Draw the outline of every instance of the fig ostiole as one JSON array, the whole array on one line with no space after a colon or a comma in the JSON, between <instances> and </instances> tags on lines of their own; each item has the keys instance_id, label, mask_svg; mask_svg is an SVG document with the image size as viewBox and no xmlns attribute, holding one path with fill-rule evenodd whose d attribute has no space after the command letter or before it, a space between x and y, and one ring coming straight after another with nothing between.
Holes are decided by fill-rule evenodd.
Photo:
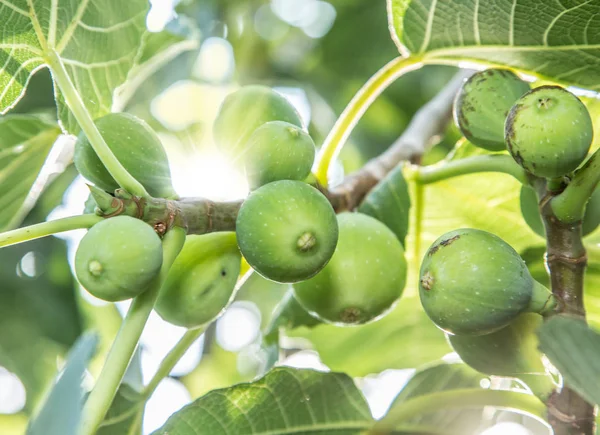
<instances>
[{"instance_id":1,"label":"fig ostiole","mask_svg":"<svg viewBox=\"0 0 600 435\"><path fill-rule=\"evenodd\" d=\"M247 179L251 189L255 189L270 182L281 180L305 180L310 173L315 157L315 145L309 134L299 127L284 121L273 121L264 124L253 132L246 142L238 158L243 160Z\"/></svg>"},{"instance_id":2,"label":"fig ostiole","mask_svg":"<svg viewBox=\"0 0 600 435\"><path fill-rule=\"evenodd\" d=\"M338 239L338 226L334 210L323 194L313 187L300 181L282 180L267 184L252 192L240 208L236 223L237 241L243 256L258 273L270 280L284 283L301 281L309 278L322 269L332 256Z\"/></svg>"},{"instance_id":3,"label":"fig ostiole","mask_svg":"<svg viewBox=\"0 0 600 435\"><path fill-rule=\"evenodd\" d=\"M225 310L233 296L241 265L241 255L237 247L235 232L218 232L204 235L192 235L187 237L183 248L171 268L161 289L155 307L158 314L165 320L173 324L188 328L196 328L214 320Z\"/></svg>"},{"instance_id":4,"label":"fig ostiole","mask_svg":"<svg viewBox=\"0 0 600 435\"><path fill-rule=\"evenodd\" d=\"M170 169L167 156L160 140L154 131L142 120L132 115L124 113L112 113L95 120L95 124L106 143L117 159L129 173L145 187L149 194L155 197L174 198L178 196L172 186ZM111 193L120 187L111 175L95 152L83 131L78 137L75 145L74 164L81 175L101 189Z\"/></svg>"},{"instance_id":5,"label":"fig ostiole","mask_svg":"<svg viewBox=\"0 0 600 435\"><path fill-rule=\"evenodd\" d=\"M163 253L161 240L150 225L138 219L126 216L118 216L101 221L93 226L82 239L77 250L75 258L75 269L78 280L87 291L97 298L108 301L120 301L135 297L144 292L159 272L163 259Z\"/></svg>"},{"instance_id":6,"label":"fig ostiole","mask_svg":"<svg viewBox=\"0 0 600 435\"><path fill-rule=\"evenodd\" d=\"M593 138L593 127L590 115L586 107L575 95L558 86L542 86L532 90L519 99L511 109L505 124L505 139L510 153L518 164L535 176L552 179L559 178L572 172L581 164L588 154Z\"/></svg>"},{"instance_id":7,"label":"fig ostiole","mask_svg":"<svg viewBox=\"0 0 600 435\"><path fill-rule=\"evenodd\" d=\"M530 90L529 84L521 79L511 71L506 69L488 69L474 74L464 83L456 98L453 112L455 121L462 133L470 142L479 147L492 151L504 151L506 147L504 135L504 126L507 115L514 104L520 97Z\"/></svg>"},{"instance_id":8,"label":"fig ostiole","mask_svg":"<svg viewBox=\"0 0 600 435\"><path fill-rule=\"evenodd\" d=\"M481 335L488 334L507 326L522 313L527 312L546 314L553 311L557 303L555 298L547 288L533 279L524 261L512 247L500 238L485 231L467 228L448 232L436 240L428 250L421 265L419 287L420 298L425 312L436 325L448 333L459 335Z\"/></svg>"},{"instance_id":9,"label":"fig ostiole","mask_svg":"<svg viewBox=\"0 0 600 435\"><path fill-rule=\"evenodd\" d=\"M329 263L317 274L308 280L294 284L294 291L297 301L311 314L325 322L343 325L356 325L375 320L386 313L402 295L406 281L407 266L402 245L394 233L381 222L369 216L359 213L343 213L338 215L339 235L337 247Z\"/></svg>"},{"instance_id":10,"label":"fig ostiole","mask_svg":"<svg viewBox=\"0 0 600 435\"><path fill-rule=\"evenodd\" d=\"M243 87L227 96L222 103L213 125L213 137L219 148L231 155L236 156L243 148L244 144L253 132L262 125L270 121L283 121L301 128L302 124L300 116L294 107L286 98L269 87L257 85L250 85Z\"/></svg>"}]
</instances>

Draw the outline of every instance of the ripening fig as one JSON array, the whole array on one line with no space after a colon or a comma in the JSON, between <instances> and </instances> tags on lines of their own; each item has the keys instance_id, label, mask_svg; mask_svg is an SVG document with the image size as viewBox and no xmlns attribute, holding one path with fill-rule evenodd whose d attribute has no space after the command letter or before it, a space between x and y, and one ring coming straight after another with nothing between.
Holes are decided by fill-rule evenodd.
<instances>
[{"instance_id":1,"label":"ripening fig","mask_svg":"<svg viewBox=\"0 0 600 435\"><path fill-rule=\"evenodd\" d=\"M511 71L506 69L489 69L473 74L463 85L457 96L454 106L454 119L464 136L475 145L491 151L502 151L506 149L504 137L504 126L506 118L511 108L518 99L531 89L529 84L521 79Z\"/></svg>"},{"instance_id":2,"label":"ripening fig","mask_svg":"<svg viewBox=\"0 0 600 435\"><path fill-rule=\"evenodd\" d=\"M246 141L257 128L269 121L284 121L302 128L302 122L299 114L290 102L284 97L269 87L257 85L252 85L243 87L229 95L223 101L213 125L213 137L219 147L230 154L235 155L242 150Z\"/></svg>"},{"instance_id":3,"label":"ripening fig","mask_svg":"<svg viewBox=\"0 0 600 435\"><path fill-rule=\"evenodd\" d=\"M343 213L338 215L339 235L338 243L332 258L320 272L309 280L294 284L295 296L299 303L314 316L329 323L346 324L362 324L377 318L389 310L402 294L406 281L407 266L402 245L394 233L381 222L369 216L359 213Z\"/></svg>"},{"instance_id":4,"label":"ripening fig","mask_svg":"<svg viewBox=\"0 0 600 435\"><path fill-rule=\"evenodd\" d=\"M244 146L244 150L241 157L244 162L247 178L251 188L255 189L270 182L287 179L303 181L310 173L315 156L315 145L310 135L299 127L283 121L273 121L264 124L253 132Z\"/></svg>"},{"instance_id":5,"label":"ripening fig","mask_svg":"<svg viewBox=\"0 0 600 435\"><path fill-rule=\"evenodd\" d=\"M426 313L437 326L449 333L459 335L481 335L491 333L506 326L524 312L535 312L544 314L554 309L556 301L548 289L533 279L525 263L516 251L499 237L484 231L466 228L449 232L438 238L428 250L421 265L419 289L422 304Z\"/></svg>"},{"instance_id":6,"label":"ripening fig","mask_svg":"<svg viewBox=\"0 0 600 435\"><path fill-rule=\"evenodd\" d=\"M241 207L237 218L236 229L238 243L243 256L256 271L268 279L279 282L295 282L308 279L322 269L332 256L338 239L338 226L334 211L327 199L315 188L300 181L282 180L265 185L251 193Z\"/></svg>"},{"instance_id":7,"label":"ripening fig","mask_svg":"<svg viewBox=\"0 0 600 435\"><path fill-rule=\"evenodd\" d=\"M107 301L121 301L137 296L145 291L152 280L159 272L163 259L163 254L161 240L150 225L138 219L127 216L118 216L103 220L92 227L82 239L77 250L75 258L75 269L77 277L82 286L94 296Z\"/></svg>"},{"instance_id":8,"label":"ripening fig","mask_svg":"<svg viewBox=\"0 0 600 435\"><path fill-rule=\"evenodd\" d=\"M235 232L218 232L199 236L195 235L187 237L184 247L174 263L160 292L155 308L158 314L165 320L173 324L188 328L193 328L201 326L216 319L224 310L232 297L235 285L240 272L241 256L236 243Z\"/></svg>"},{"instance_id":9,"label":"ripening fig","mask_svg":"<svg viewBox=\"0 0 600 435\"><path fill-rule=\"evenodd\" d=\"M551 376L546 372L541 353L538 349L538 341L536 332L543 322L543 317L534 313L523 313L507 326L499 330L483 336L455 335L448 335L448 339L454 350L466 364L478 371L487 375L513 377L519 378L529 386L536 395L546 398L552 392L554 385Z\"/></svg>"},{"instance_id":10,"label":"ripening fig","mask_svg":"<svg viewBox=\"0 0 600 435\"><path fill-rule=\"evenodd\" d=\"M142 184L153 197L173 198L178 197L172 186L168 158L158 136L143 120L126 113L111 113L96 120L95 124L106 143L119 161L132 176ZM81 175L100 188L111 193L120 187L105 167L95 152L85 134L81 132L78 137L75 145L74 164Z\"/></svg>"},{"instance_id":11,"label":"ripening fig","mask_svg":"<svg viewBox=\"0 0 600 435\"><path fill-rule=\"evenodd\" d=\"M515 161L525 169L538 177L553 178L561 177L575 170L585 159L591 146L593 134L592 120L586 107L575 95L558 86L542 86L527 93L514 104L505 123L505 137L508 148Z\"/></svg>"}]
</instances>

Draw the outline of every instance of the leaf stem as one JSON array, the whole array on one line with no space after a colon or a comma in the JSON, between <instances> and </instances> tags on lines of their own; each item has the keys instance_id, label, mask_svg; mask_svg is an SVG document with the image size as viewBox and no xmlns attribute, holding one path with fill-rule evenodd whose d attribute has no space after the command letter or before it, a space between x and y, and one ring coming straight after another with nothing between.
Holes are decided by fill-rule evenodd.
<instances>
[{"instance_id":1,"label":"leaf stem","mask_svg":"<svg viewBox=\"0 0 600 435\"><path fill-rule=\"evenodd\" d=\"M60 90L64 96L66 102L80 126L90 142L93 148L105 167L118 184L125 190L134 195L142 197L147 197L149 196L145 189L125 168L115 156L102 137L75 87L72 82L59 55L53 50L46 51L46 60L52 72L53 77Z\"/></svg>"},{"instance_id":2,"label":"leaf stem","mask_svg":"<svg viewBox=\"0 0 600 435\"><path fill-rule=\"evenodd\" d=\"M418 55L409 57L398 57L387 64L371 77L355 95L336 122L326 139L317 158L317 162L315 174L321 186L327 186L327 178L330 165L340 152L354 127L368 108L383 91L397 79L408 72L418 69L422 66L421 59Z\"/></svg>"},{"instance_id":3,"label":"leaf stem","mask_svg":"<svg viewBox=\"0 0 600 435\"><path fill-rule=\"evenodd\" d=\"M149 316L153 308L160 289L172 265L183 246L186 233L182 228L175 227L166 233L163 243L163 262L160 272L149 289L134 299L109 352L105 363L93 389L84 405L80 435L93 435L101 423L112 402L137 346L140 337Z\"/></svg>"},{"instance_id":4,"label":"leaf stem","mask_svg":"<svg viewBox=\"0 0 600 435\"><path fill-rule=\"evenodd\" d=\"M0 234L0 248L9 246L40 238L59 233L79 229L87 229L103 219L103 218L94 214L84 214L45 222L5 232Z\"/></svg>"},{"instance_id":5,"label":"leaf stem","mask_svg":"<svg viewBox=\"0 0 600 435\"><path fill-rule=\"evenodd\" d=\"M509 155L480 155L452 161L444 161L435 165L423 167L416 169L413 175L415 181L422 184L428 184L454 177L468 174L486 172L496 172L509 174L524 184L528 184L526 172Z\"/></svg>"}]
</instances>

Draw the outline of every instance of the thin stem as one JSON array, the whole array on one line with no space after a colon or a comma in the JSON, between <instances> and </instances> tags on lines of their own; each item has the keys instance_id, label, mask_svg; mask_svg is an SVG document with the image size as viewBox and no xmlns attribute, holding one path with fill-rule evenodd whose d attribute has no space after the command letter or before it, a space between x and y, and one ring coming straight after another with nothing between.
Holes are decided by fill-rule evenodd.
<instances>
[{"instance_id":1,"label":"thin stem","mask_svg":"<svg viewBox=\"0 0 600 435\"><path fill-rule=\"evenodd\" d=\"M94 214L84 214L45 222L5 232L0 234L0 248L17 244L36 239L59 233L79 229L86 229L91 227L103 219L103 218Z\"/></svg>"},{"instance_id":2,"label":"thin stem","mask_svg":"<svg viewBox=\"0 0 600 435\"><path fill-rule=\"evenodd\" d=\"M163 262L160 272L149 289L134 299L107 357L106 361L93 389L86 402L83 410L82 423L80 435L93 435L102 421L112 402L137 346L140 337L149 316L153 308L160 289L172 265L183 246L185 239L185 230L176 227L166 233L163 243Z\"/></svg>"},{"instance_id":3,"label":"thin stem","mask_svg":"<svg viewBox=\"0 0 600 435\"><path fill-rule=\"evenodd\" d=\"M90 116L88 111L80 96L72 82L58 54L52 50L48 50L46 54L46 60L52 72L53 77L65 99L68 106L101 161L111 175L120 186L131 194L142 197L147 197L149 196L145 189L123 166L115 156L104 140Z\"/></svg>"},{"instance_id":4,"label":"thin stem","mask_svg":"<svg viewBox=\"0 0 600 435\"><path fill-rule=\"evenodd\" d=\"M350 102L336 122L326 139L317 158L317 167L315 172L317 179L322 186L327 186L327 178L330 165L340 152L351 132L359 120L376 98L391 84L401 76L422 66L420 57L415 56L405 58L399 57L391 61L377 72L358 92Z\"/></svg>"},{"instance_id":5,"label":"thin stem","mask_svg":"<svg viewBox=\"0 0 600 435\"><path fill-rule=\"evenodd\" d=\"M553 198L551 202L554 214L562 223L575 223L583 220L587 203L600 181L600 150L597 150L588 160L583 167L576 172L571 181L564 191Z\"/></svg>"},{"instance_id":6,"label":"thin stem","mask_svg":"<svg viewBox=\"0 0 600 435\"><path fill-rule=\"evenodd\" d=\"M508 155L480 155L453 161L445 161L435 165L423 167L416 170L414 176L415 181L422 184L428 184L454 177L468 174L486 172L494 172L505 173L512 176L522 183L527 184L527 176L525 171Z\"/></svg>"}]
</instances>

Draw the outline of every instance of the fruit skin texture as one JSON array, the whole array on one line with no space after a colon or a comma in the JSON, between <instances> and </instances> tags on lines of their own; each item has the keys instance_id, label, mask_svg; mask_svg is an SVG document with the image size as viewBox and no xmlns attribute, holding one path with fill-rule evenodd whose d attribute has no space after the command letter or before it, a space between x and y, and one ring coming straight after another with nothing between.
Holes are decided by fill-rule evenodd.
<instances>
[{"instance_id":1,"label":"fruit skin texture","mask_svg":"<svg viewBox=\"0 0 600 435\"><path fill-rule=\"evenodd\" d=\"M454 106L454 118L456 123L465 137L476 146L492 151L502 151L506 149L504 137L504 126L506 118L513 104L530 89L530 85L509 70L503 69L489 69L475 74L466 81L457 95Z\"/></svg>"},{"instance_id":2,"label":"fruit skin texture","mask_svg":"<svg viewBox=\"0 0 600 435\"><path fill-rule=\"evenodd\" d=\"M129 173L145 187L149 194L155 197L173 198L178 196L172 186L168 158L158 136L145 122L138 118L126 113L112 113L96 120L95 124L108 146L122 165L126 168ZM81 132L78 137L75 146L74 163L80 174L100 188L111 193L120 187L104 166L92 147L86 136Z\"/></svg>"},{"instance_id":3,"label":"fruit skin texture","mask_svg":"<svg viewBox=\"0 0 600 435\"><path fill-rule=\"evenodd\" d=\"M126 216L117 216L100 222L93 226L82 239L77 251L75 259L75 269L77 277L83 287L95 297L108 301L122 301L136 296L147 290L149 284L158 273L162 264L163 259L162 242L151 226L140 220Z\"/></svg>"},{"instance_id":4,"label":"fruit skin texture","mask_svg":"<svg viewBox=\"0 0 600 435\"><path fill-rule=\"evenodd\" d=\"M427 314L436 325L448 333L459 335L478 335L489 334L506 326L520 314L527 311L543 313L554 308L555 300L547 289L533 279L521 257L513 248L497 236L484 231L466 228L449 232L437 239L427 252L421 266L419 288L421 302Z\"/></svg>"},{"instance_id":5,"label":"fruit skin texture","mask_svg":"<svg viewBox=\"0 0 600 435\"><path fill-rule=\"evenodd\" d=\"M158 314L165 320L173 324L188 328L198 327L217 318L225 309L232 297L235 285L240 272L241 260L241 255L237 247L235 233L231 232L220 232L197 236L188 236L181 252L174 263L160 292L155 308Z\"/></svg>"},{"instance_id":6,"label":"fruit skin texture","mask_svg":"<svg viewBox=\"0 0 600 435\"><path fill-rule=\"evenodd\" d=\"M314 316L326 322L340 324L362 324L377 318L389 310L402 294L406 281L407 266L402 245L393 232L382 223L372 217L359 213L343 213L338 215L339 239L334 255L322 271L309 280L294 284L295 296L299 303Z\"/></svg>"},{"instance_id":7,"label":"fruit skin texture","mask_svg":"<svg viewBox=\"0 0 600 435\"><path fill-rule=\"evenodd\" d=\"M247 262L259 273L266 278L278 282L295 282L308 279L322 269L332 256L338 239L338 225L334 211L327 199L316 189L300 181L282 180L265 185L253 192L244 202L239 212L236 223L236 232L239 247Z\"/></svg>"},{"instance_id":8,"label":"fruit skin texture","mask_svg":"<svg viewBox=\"0 0 600 435\"><path fill-rule=\"evenodd\" d=\"M268 87L257 85L252 85L243 87L225 98L220 108L213 125L213 134L215 141L221 149L235 156L249 137L257 128L269 121L284 121L302 128L302 122L300 116L294 107L285 97Z\"/></svg>"},{"instance_id":9,"label":"fruit skin texture","mask_svg":"<svg viewBox=\"0 0 600 435\"><path fill-rule=\"evenodd\" d=\"M525 169L536 176L550 178L561 177L575 170L587 156L593 137L592 120L584 104L574 95L559 86L542 86L529 92L514 104L505 123L505 137L508 148L515 161Z\"/></svg>"},{"instance_id":10,"label":"fruit skin texture","mask_svg":"<svg viewBox=\"0 0 600 435\"><path fill-rule=\"evenodd\" d=\"M252 190L271 182L285 179L303 181L310 173L315 157L315 145L310 135L295 125L281 121L273 121L264 124L253 132L244 146L243 157L247 179Z\"/></svg>"},{"instance_id":11,"label":"fruit skin texture","mask_svg":"<svg viewBox=\"0 0 600 435\"><path fill-rule=\"evenodd\" d=\"M522 186L520 194L520 203L521 211L525 221L534 232L542 237L545 237L545 230L543 222L540 215L537 197L534 190L527 186ZM600 188L595 189L586 206L586 210L582 224L582 236L586 236L595 230L600 224Z\"/></svg>"}]
</instances>

